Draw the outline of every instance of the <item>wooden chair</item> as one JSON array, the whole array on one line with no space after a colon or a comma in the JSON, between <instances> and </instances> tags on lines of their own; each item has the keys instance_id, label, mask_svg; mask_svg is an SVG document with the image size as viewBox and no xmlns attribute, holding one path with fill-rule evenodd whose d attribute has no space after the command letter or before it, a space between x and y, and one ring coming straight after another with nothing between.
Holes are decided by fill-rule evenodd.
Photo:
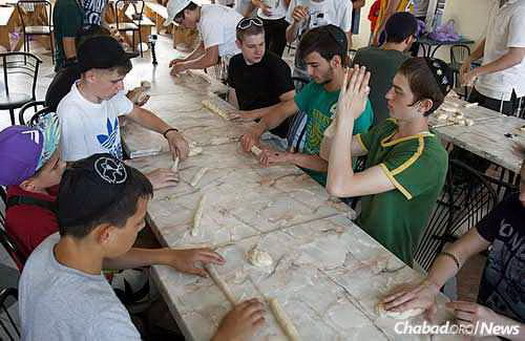
<instances>
[{"instance_id":1,"label":"wooden chair","mask_svg":"<svg viewBox=\"0 0 525 341\"><path fill-rule=\"evenodd\" d=\"M9 52L0 54L0 62L3 74L2 79L4 88L0 90L0 110L9 110L12 125L16 125L14 110L20 108L24 105L36 99L36 87L39 68L42 61L38 56L24 52Z\"/></svg>"},{"instance_id":2,"label":"wooden chair","mask_svg":"<svg viewBox=\"0 0 525 341\"><path fill-rule=\"evenodd\" d=\"M44 36L48 37L49 41L53 65L54 63L53 28L52 23L52 4L46 0L21 0L17 2L17 8L21 22L25 52L30 52L30 41L32 36Z\"/></svg>"}]
</instances>

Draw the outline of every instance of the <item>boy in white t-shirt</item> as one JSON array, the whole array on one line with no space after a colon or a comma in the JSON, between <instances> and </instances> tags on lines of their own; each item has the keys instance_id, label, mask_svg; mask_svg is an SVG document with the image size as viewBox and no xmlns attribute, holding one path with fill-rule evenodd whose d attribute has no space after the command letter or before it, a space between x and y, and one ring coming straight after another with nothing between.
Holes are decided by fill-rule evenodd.
<instances>
[{"instance_id":1,"label":"boy in white t-shirt","mask_svg":"<svg viewBox=\"0 0 525 341\"><path fill-rule=\"evenodd\" d=\"M229 58L241 52L235 43L236 39L236 27L238 22L243 18L241 14L230 8L222 5L208 4L200 6L189 0L170 0L167 6L168 14L168 18L167 23L174 22L186 28L197 28L201 36L201 43L190 55L183 59L175 59L170 62L171 74L175 75L187 70L194 69L204 69L218 64L222 60L223 64L228 66Z\"/></svg>"},{"instance_id":2,"label":"boy in white t-shirt","mask_svg":"<svg viewBox=\"0 0 525 341\"><path fill-rule=\"evenodd\" d=\"M81 74L81 79L74 83L70 91L60 102L57 108L57 113L60 119L61 129L61 141L62 159L67 162L75 161L97 153L108 153L122 160L123 155L118 117L122 115L146 128L160 133L166 138L174 158L186 159L189 152L189 147L187 142L178 130L170 126L150 111L133 104L125 95L123 91L123 79L132 67L129 57L124 51L118 41L111 37L105 36L98 36L87 40L78 48L78 63ZM148 174L148 178L153 182L155 188L172 185L178 180L176 174L168 170L157 170Z\"/></svg>"}]
</instances>

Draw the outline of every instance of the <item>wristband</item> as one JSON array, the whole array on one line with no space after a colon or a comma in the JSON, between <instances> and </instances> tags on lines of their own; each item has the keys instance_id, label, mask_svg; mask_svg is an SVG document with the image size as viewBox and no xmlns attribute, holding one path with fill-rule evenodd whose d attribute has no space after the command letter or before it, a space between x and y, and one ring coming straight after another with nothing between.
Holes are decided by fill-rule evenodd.
<instances>
[{"instance_id":1,"label":"wristband","mask_svg":"<svg viewBox=\"0 0 525 341\"><path fill-rule=\"evenodd\" d=\"M161 134L166 138L167 138L167 133L171 132L169 131L174 131L178 132L179 130L175 128L170 128L166 130Z\"/></svg>"},{"instance_id":2,"label":"wristband","mask_svg":"<svg viewBox=\"0 0 525 341\"><path fill-rule=\"evenodd\" d=\"M440 255L446 256L452 259L455 263L459 271L460 267L460 263L457 257L451 253L447 252L441 252Z\"/></svg>"}]
</instances>

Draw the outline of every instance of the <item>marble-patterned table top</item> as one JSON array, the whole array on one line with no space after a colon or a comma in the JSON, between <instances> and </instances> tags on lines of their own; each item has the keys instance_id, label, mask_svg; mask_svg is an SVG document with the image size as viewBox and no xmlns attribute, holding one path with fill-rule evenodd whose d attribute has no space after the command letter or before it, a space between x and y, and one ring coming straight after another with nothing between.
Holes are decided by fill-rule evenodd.
<instances>
[{"instance_id":1,"label":"marble-patterned table top","mask_svg":"<svg viewBox=\"0 0 525 341\"><path fill-rule=\"evenodd\" d=\"M223 266L217 266L217 271L239 299L258 297L262 299L277 298L304 340L351 340L430 339L430 336L408 336L395 334L396 320L380 317L375 313L374 306L385 293L400 283L419 280L419 276L352 222L355 212L345 204L331 199L323 188L296 167L287 165L262 168L253 156L242 151L237 140L248 125L229 122L201 107L200 102L207 94L207 90L181 89L172 84L172 89L163 94L153 95L148 105L164 119L177 125L186 136L203 148L203 152L180 163L180 183L174 187L157 190L148 208L148 220L161 243L174 248L209 246L224 256L228 262ZM208 340L231 305L211 279L181 274L168 267L154 266L154 277L171 311L188 340ZM131 151L166 145L161 136L138 128L129 122L124 129L126 143ZM157 155L132 159L128 163L145 172L158 168L170 168L173 162L169 153L163 152ZM258 340L278 340L286 338L268 309L266 316L267 323L254 337ZM269 253L274 261L272 266L258 268L247 263L246 252L254 246ZM200 226L194 235L190 234L194 213L204 193L207 197ZM210 168L195 187L189 185L193 177L203 167ZM444 297L440 297L440 317L445 319ZM413 324L423 321L421 316L409 321Z\"/></svg>"},{"instance_id":2,"label":"marble-patterned table top","mask_svg":"<svg viewBox=\"0 0 525 341\"><path fill-rule=\"evenodd\" d=\"M525 126L525 120L519 118L506 116L496 113L496 117L477 122L472 126L449 126L432 129L434 132L444 140L450 142L509 170L518 174L523 160L523 154L516 150L516 144L525 142L525 133L518 128Z\"/></svg>"}]
</instances>

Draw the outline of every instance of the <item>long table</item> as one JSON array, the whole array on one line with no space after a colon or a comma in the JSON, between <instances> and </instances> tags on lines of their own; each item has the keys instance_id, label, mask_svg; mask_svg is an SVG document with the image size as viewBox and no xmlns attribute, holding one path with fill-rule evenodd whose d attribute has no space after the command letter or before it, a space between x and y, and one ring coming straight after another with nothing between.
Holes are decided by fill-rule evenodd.
<instances>
[{"instance_id":1,"label":"long table","mask_svg":"<svg viewBox=\"0 0 525 341\"><path fill-rule=\"evenodd\" d=\"M149 105L159 116L179 128L186 137L203 148L203 153L180 163L180 182L177 186L156 191L148 209L148 221L162 245L178 248L209 246L224 256L228 262L216 270L239 300L252 297L277 299L304 340L347 340L430 339L430 336L406 336L395 333L396 320L379 316L374 307L382 296L401 283L420 280L420 276L378 243L352 222L356 212L342 203L329 197L324 189L296 167L284 165L262 169L254 157L240 150L238 139L248 126L223 120L202 107L201 101L209 96L210 84L201 77L185 75L170 82L166 80L154 85ZM208 340L232 305L211 279L181 274L166 266L153 266L153 275L174 317L188 340ZM129 152L162 147L161 154L131 160L130 164L144 171L162 167L171 167L172 161L163 138L129 123L124 128L125 141ZM269 309L265 326L258 331L255 339L283 339L284 335ZM272 266L256 267L247 262L246 253L254 247L269 253L274 261ZM207 197L200 228L192 236L193 215L204 193ZM195 187L190 185L191 179L203 167L210 168ZM447 318L443 305L445 298L439 297L439 320ZM422 323L423 317L415 317L410 324Z\"/></svg>"},{"instance_id":2,"label":"long table","mask_svg":"<svg viewBox=\"0 0 525 341\"><path fill-rule=\"evenodd\" d=\"M467 117L474 121L474 125L470 126L451 125L445 126L440 126L440 122L435 118L439 114L439 110L430 117L429 121L431 129L444 140L469 151L515 173L519 173L520 168L523 161L524 155L515 148L518 143L523 144L525 141L525 133L520 128L525 126L525 120L520 118L508 116L502 114L483 107L477 106L465 108L466 102L458 100L449 101L445 105L452 106L456 104L458 109Z\"/></svg>"}]
</instances>

